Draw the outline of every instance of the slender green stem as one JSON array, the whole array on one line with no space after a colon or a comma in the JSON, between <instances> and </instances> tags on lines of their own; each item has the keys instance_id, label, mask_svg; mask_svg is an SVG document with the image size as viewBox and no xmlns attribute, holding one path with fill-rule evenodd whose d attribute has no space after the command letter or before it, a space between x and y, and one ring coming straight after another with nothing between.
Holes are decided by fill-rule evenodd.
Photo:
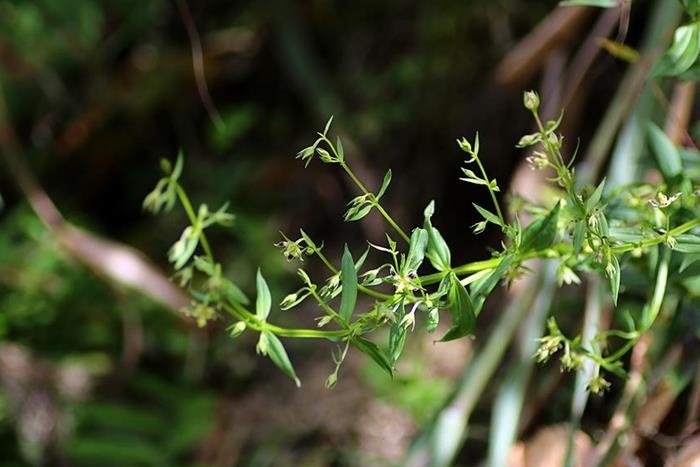
<instances>
[{"instance_id":1,"label":"slender green stem","mask_svg":"<svg viewBox=\"0 0 700 467\"><path fill-rule=\"evenodd\" d=\"M339 272L328 259L319 249L315 248L314 247L314 252L321 260L326 266L333 274L337 274Z\"/></svg>"},{"instance_id":2,"label":"slender green stem","mask_svg":"<svg viewBox=\"0 0 700 467\"><path fill-rule=\"evenodd\" d=\"M484 179L487 183L487 187L498 216L501 223L503 227L507 224L503 215L499 204L496 197L495 192L492 188L487 175L484 167L480 159L477 154L472 154L479 168Z\"/></svg>"},{"instance_id":3,"label":"slender green stem","mask_svg":"<svg viewBox=\"0 0 700 467\"><path fill-rule=\"evenodd\" d=\"M492 269L498 266L502 260L502 257L490 258L492 259L478 261L464 264L456 267L448 271L443 271L423 276L420 279L421 285L428 285L440 282L443 278L451 272L453 272L459 276L488 269Z\"/></svg>"},{"instance_id":4,"label":"slender green stem","mask_svg":"<svg viewBox=\"0 0 700 467\"><path fill-rule=\"evenodd\" d=\"M260 321L256 316L239 304L235 304L234 306L224 305L224 307L232 316L245 322L247 326L256 331L261 331L266 330L283 337L308 338L314 338L335 340L343 337L349 335L349 331L344 329L342 330L333 330L327 331L323 330L299 328L287 328Z\"/></svg>"},{"instance_id":5,"label":"slender green stem","mask_svg":"<svg viewBox=\"0 0 700 467\"><path fill-rule=\"evenodd\" d=\"M654 322L660 311L664 296L666 292L668 275L668 271L671 253L671 249L662 247L663 251L659 263L654 291L648 307L648 311L645 315L646 321L644 331L648 330Z\"/></svg>"},{"instance_id":6,"label":"slender green stem","mask_svg":"<svg viewBox=\"0 0 700 467\"><path fill-rule=\"evenodd\" d=\"M313 287L309 287L310 293L316 300L321 308L339 324L345 328L348 328L349 326L348 322L342 317L325 302L316 292Z\"/></svg>"},{"instance_id":7,"label":"slender green stem","mask_svg":"<svg viewBox=\"0 0 700 467\"><path fill-rule=\"evenodd\" d=\"M383 300L387 300L393 297L393 295L382 293L371 289L358 283L358 290L369 296L379 299ZM314 251L330 271L334 274L338 274L339 271L335 268L325 255L319 250L315 248Z\"/></svg>"},{"instance_id":8,"label":"slender green stem","mask_svg":"<svg viewBox=\"0 0 700 467\"><path fill-rule=\"evenodd\" d=\"M410 239L408 235L403 231L393 219L385 210L378 201L375 200L375 206L381 214L397 233L408 243L410 243Z\"/></svg>"},{"instance_id":9,"label":"slender green stem","mask_svg":"<svg viewBox=\"0 0 700 467\"><path fill-rule=\"evenodd\" d=\"M359 179L345 162L343 159L339 163L345 172L364 194L371 194L374 201L374 205L380 213L393 229L408 243L410 242L410 238L405 232L394 220L375 198L374 194L369 191ZM331 144L331 148L335 151L335 150Z\"/></svg>"},{"instance_id":10,"label":"slender green stem","mask_svg":"<svg viewBox=\"0 0 700 467\"><path fill-rule=\"evenodd\" d=\"M572 173L564 162L561 152L555 147L550 140L538 113L537 110L531 110L541 136L542 143L548 153L553 160L551 164L556 171L561 185L566 190L569 199L582 215L585 213L585 207L582 201L575 191Z\"/></svg>"},{"instance_id":11,"label":"slender green stem","mask_svg":"<svg viewBox=\"0 0 700 467\"><path fill-rule=\"evenodd\" d=\"M179 183L175 182L175 188L179 199L192 225L196 225L197 221L197 217L194 211L191 203L186 193ZM208 241L203 229L199 228L199 237L200 243L205 253L210 261L214 262L214 257Z\"/></svg>"},{"instance_id":12,"label":"slender green stem","mask_svg":"<svg viewBox=\"0 0 700 467\"><path fill-rule=\"evenodd\" d=\"M634 250L638 248L643 248L653 246L665 242L669 236L671 237L682 234L700 225L700 218L698 218L680 225L670 230L665 234L636 243L629 243L612 247L611 251L615 253L622 253Z\"/></svg>"},{"instance_id":13,"label":"slender green stem","mask_svg":"<svg viewBox=\"0 0 700 467\"><path fill-rule=\"evenodd\" d=\"M349 331L344 329L342 330L332 330L328 331L312 329L298 328L285 328L267 323L264 328L279 336L295 338L313 338L335 340L345 337L349 335Z\"/></svg>"}]
</instances>

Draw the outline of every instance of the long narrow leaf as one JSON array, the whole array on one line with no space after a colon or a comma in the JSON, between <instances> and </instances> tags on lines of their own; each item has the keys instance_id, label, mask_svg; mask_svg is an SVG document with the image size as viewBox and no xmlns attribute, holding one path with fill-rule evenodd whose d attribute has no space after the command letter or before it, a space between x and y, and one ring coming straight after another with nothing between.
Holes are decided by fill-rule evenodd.
<instances>
[{"instance_id":1,"label":"long narrow leaf","mask_svg":"<svg viewBox=\"0 0 700 467\"><path fill-rule=\"evenodd\" d=\"M271 296L269 288L259 268L258 270L256 280L257 293L256 304L256 315L258 319L265 321L269 315L271 307Z\"/></svg>"},{"instance_id":2,"label":"long narrow leaf","mask_svg":"<svg viewBox=\"0 0 700 467\"><path fill-rule=\"evenodd\" d=\"M339 313L341 317L349 322L356 304L357 296L357 274L353 260L350 252L346 244L342 258L341 265L342 292Z\"/></svg>"}]
</instances>

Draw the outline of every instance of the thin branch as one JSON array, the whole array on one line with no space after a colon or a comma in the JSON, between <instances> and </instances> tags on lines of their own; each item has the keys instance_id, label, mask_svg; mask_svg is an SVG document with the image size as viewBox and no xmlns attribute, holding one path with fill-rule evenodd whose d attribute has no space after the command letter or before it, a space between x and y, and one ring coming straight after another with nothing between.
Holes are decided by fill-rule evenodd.
<instances>
[{"instance_id":1,"label":"thin branch","mask_svg":"<svg viewBox=\"0 0 700 467\"><path fill-rule=\"evenodd\" d=\"M167 277L138 251L128 246L103 238L77 227L66 221L54 203L41 186L25 161L20 155L22 151L6 108L3 92L0 88L0 157L4 162L10 174L36 214L53 234L59 245L75 259L100 276L117 283L139 291L175 311L187 305L190 301L181 290L169 281ZM185 318L180 312L176 314L180 317Z\"/></svg>"},{"instance_id":2,"label":"thin branch","mask_svg":"<svg viewBox=\"0 0 700 467\"><path fill-rule=\"evenodd\" d=\"M212 121L220 131L225 126L222 118L211 97L208 87L205 74L202 45L200 37L190 10L185 0L178 0L177 3L180 15L188 35L192 53L193 70L199 96L206 111Z\"/></svg>"}]
</instances>

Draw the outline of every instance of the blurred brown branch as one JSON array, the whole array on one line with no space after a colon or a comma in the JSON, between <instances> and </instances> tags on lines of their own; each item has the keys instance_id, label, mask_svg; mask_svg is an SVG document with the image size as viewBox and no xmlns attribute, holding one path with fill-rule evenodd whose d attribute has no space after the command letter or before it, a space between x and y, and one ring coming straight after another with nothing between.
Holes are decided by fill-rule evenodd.
<instances>
[{"instance_id":1,"label":"blurred brown branch","mask_svg":"<svg viewBox=\"0 0 700 467\"><path fill-rule=\"evenodd\" d=\"M12 177L36 214L51 231L59 244L74 258L100 276L112 282L132 288L150 297L174 311L186 306L189 302L185 294L177 287L154 265L137 250L129 246L100 237L95 234L75 226L65 219L51 199L41 186L22 157L20 147L6 109L3 92L0 92L0 155ZM185 319L183 315L177 314Z\"/></svg>"}]
</instances>

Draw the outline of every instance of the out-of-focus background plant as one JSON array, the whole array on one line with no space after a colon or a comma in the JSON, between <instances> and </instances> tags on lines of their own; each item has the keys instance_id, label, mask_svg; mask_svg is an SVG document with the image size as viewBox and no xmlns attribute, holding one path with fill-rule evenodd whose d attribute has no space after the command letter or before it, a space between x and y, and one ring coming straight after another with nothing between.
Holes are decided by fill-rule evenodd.
<instances>
[{"instance_id":1,"label":"out-of-focus background plant","mask_svg":"<svg viewBox=\"0 0 700 467\"><path fill-rule=\"evenodd\" d=\"M666 123L666 134L682 151L686 169L696 175L693 81L646 81L650 69L671 43L676 26L690 22L679 1L590 2L613 8L560 7L551 1L328 2L322 1L195 2L154 0L101 3L85 0L0 1L0 137L2 206L0 240L0 465L448 465L560 465L568 455L570 462L689 465L699 452L700 377L697 370L698 316L693 281L680 283L659 327L642 338L625 362L630 378L615 380L605 396L586 398L580 381L562 375L558 364L532 365L549 310L568 310L558 317L564 329L579 333L585 302L594 304L603 328L618 317L601 299L595 279L584 288L567 287L553 299L555 272L537 264L530 279L497 292L480 315L474 338L435 344L431 335L414 335L392 381L372 362L350 353L340 382L331 392L322 385L333 368L330 344L285 343L304 386L300 391L268 361L255 356L255 335L231 340L222 321L203 328L176 311L190 300L169 281L164 252L177 239L186 220L184 213L152 218L141 213L141 201L157 179L160 158L187 153L187 169L181 176L192 197L216 207L229 200L236 216L234 228L214 230L208 235L225 270L244 290L255 291L255 269L261 264L275 298L296 289L295 268L271 245L301 227L338 259L346 242L360 252L364 239L383 243L382 219L372 214L359 223L338 222L355 190L339 172L318 163L306 170L293 156L332 114L348 159L360 177L376 188L389 167L394 173L390 194L381 201L405 225L420 225L424 206L433 198L439 207L434 218L459 264L480 258L501 243L496 228L476 238L469 227L481 220L470 204L489 205L489 192L457 181L463 157L453 140L480 131L483 164L502 190L534 200L548 196L539 173L528 170L523 151L514 147L522 134L533 131L531 116L522 106L522 88L539 89L544 120L566 109L562 131L569 154L579 145L577 174L593 182L606 172L614 187L638 180L662 184L646 146L647 122ZM643 304L647 278L630 276L628 295ZM282 317L289 325L314 327L313 316L302 312Z\"/></svg>"}]
</instances>

